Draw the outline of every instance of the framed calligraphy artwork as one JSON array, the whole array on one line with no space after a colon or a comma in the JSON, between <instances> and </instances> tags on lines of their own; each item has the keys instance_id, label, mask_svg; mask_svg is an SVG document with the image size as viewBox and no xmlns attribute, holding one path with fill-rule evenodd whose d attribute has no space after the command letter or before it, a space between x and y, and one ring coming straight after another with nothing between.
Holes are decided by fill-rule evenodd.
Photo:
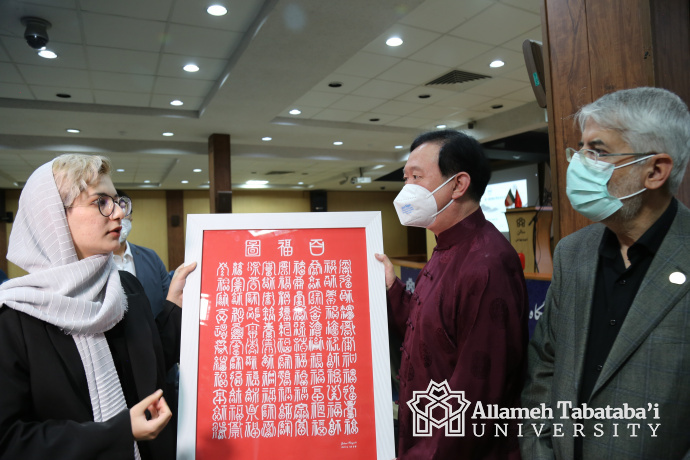
<instances>
[{"instance_id":1,"label":"framed calligraphy artwork","mask_svg":"<svg viewBox=\"0 0 690 460\"><path fill-rule=\"evenodd\" d=\"M188 278L184 293L177 459L324 459L390 459L394 458L392 404L384 270L373 254L383 252L380 212L352 212L346 213L222 214L188 216L185 261L197 261L198 267Z\"/></svg>"}]
</instances>

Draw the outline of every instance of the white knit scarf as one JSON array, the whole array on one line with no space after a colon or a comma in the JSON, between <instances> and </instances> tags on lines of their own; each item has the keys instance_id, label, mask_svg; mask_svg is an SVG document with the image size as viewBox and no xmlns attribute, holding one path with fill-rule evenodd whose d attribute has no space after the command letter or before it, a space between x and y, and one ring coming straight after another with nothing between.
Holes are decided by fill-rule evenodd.
<instances>
[{"instance_id":1,"label":"white knit scarf","mask_svg":"<svg viewBox=\"0 0 690 460\"><path fill-rule=\"evenodd\" d=\"M123 317L128 306L117 269L110 254L98 255L79 260L72 239L62 201L53 177L51 161L38 168L28 180L21 193L17 215L11 231L7 259L27 271L28 275L10 280L0 286L0 306L4 305L56 326L73 337L85 370L95 422L106 421L127 408L125 399L104 332L115 326ZM140 459L136 441L134 447L135 459Z\"/></svg>"}]
</instances>

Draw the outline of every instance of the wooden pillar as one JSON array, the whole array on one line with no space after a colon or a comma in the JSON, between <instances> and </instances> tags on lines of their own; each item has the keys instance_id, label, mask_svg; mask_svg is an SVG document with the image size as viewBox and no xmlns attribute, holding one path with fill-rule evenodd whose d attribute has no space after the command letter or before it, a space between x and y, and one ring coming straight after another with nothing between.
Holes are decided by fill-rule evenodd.
<instances>
[{"instance_id":1,"label":"wooden pillar","mask_svg":"<svg viewBox=\"0 0 690 460\"><path fill-rule=\"evenodd\" d=\"M208 140L209 164L210 194L210 213L232 213L232 196L231 163L230 135L224 134L212 134Z\"/></svg>"},{"instance_id":2,"label":"wooden pillar","mask_svg":"<svg viewBox=\"0 0 690 460\"><path fill-rule=\"evenodd\" d=\"M184 262L185 246L184 223L183 194L183 190L166 190L167 223L168 249L168 270L174 270Z\"/></svg>"},{"instance_id":3,"label":"wooden pillar","mask_svg":"<svg viewBox=\"0 0 690 460\"><path fill-rule=\"evenodd\" d=\"M572 117L580 107L597 99L605 94L622 89L644 86L654 86L668 89L679 95L686 103L690 105L690 86L688 76L690 69L690 2L686 0L545 0L542 12L543 43L549 124L554 216L554 239L559 239L591 223L573 210L565 193L567 162L564 151L566 147L577 147L581 134ZM676 195L686 204L690 204L690 182L687 177Z\"/></svg>"}]
</instances>

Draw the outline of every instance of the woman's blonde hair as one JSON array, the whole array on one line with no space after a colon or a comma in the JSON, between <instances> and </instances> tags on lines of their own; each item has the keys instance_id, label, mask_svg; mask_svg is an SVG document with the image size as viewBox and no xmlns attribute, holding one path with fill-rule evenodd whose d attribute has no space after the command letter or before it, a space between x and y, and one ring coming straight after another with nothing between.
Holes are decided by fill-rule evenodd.
<instances>
[{"instance_id":1,"label":"woman's blonde hair","mask_svg":"<svg viewBox=\"0 0 690 460\"><path fill-rule=\"evenodd\" d=\"M54 159L52 166L52 170L56 185L64 206L71 206L76 198L91 185L97 182L101 176L110 174L111 168L111 162L107 157L95 155L73 154L64 154Z\"/></svg>"}]
</instances>

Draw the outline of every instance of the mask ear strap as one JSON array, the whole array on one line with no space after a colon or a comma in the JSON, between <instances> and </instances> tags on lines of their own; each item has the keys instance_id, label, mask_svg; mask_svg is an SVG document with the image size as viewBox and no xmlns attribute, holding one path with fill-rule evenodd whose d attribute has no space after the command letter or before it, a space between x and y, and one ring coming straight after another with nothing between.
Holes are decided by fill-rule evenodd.
<instances>
[{"instance_id":1,"label":"mask ear strap","mask_svg":"<svg viewBox=\"0 0 690 460\"><path fill-rule=\"evenodd\" d=\"M445 182L440 185L429 194L432 195L433 195L444 186L456 177L459 173L459 172L448 178Z\"/></svg>"},{"instance_id":2,"label":"mask ear strap","mask_svg":"<svg viewBox=\"0 0 690 460\"><path fill-rule=\"evenodd\" d=\"M442 212L451 205L454 201L452 198L443 208L432 215L431 217L435 217Z\"/></svg>"}]
</instances>

